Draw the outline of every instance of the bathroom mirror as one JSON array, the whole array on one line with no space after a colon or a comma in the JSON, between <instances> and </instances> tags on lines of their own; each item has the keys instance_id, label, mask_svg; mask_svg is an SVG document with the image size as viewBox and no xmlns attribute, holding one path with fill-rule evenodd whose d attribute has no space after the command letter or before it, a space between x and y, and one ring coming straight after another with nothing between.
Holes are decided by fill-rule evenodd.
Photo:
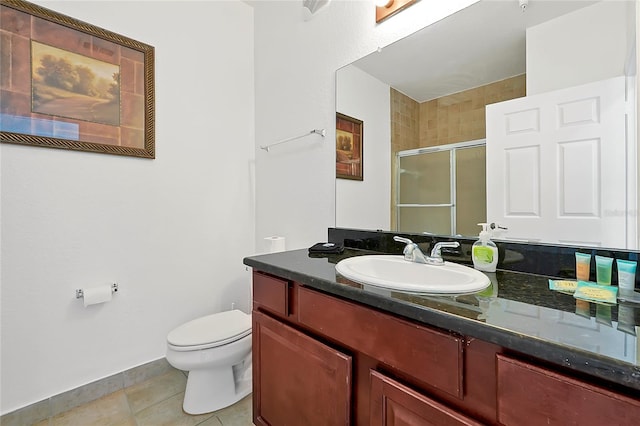
<instances>
[{"instance_id":1,"label":"bathroom mirror","mask_svg":"<svg viewBox=\"0 0 640 426\"><path fill-rule=\"evenodd\" d=\"M635 33L636 21L635 2L531 0L524 13L516 0L482 0L405 38L366 56L338 70L336 76L336 111L363 121L364 180L360 182L336 179L336 227L389 230L396 231L395 202L397 187L394 166L396 153L407 149L397 145L398 129L391 119L411 121L412 117L398 117L404 107L398 98L408 97L419 104L439 100L454 103L460 94L475 90L482 90L484 104L474 106L478 111L461 119L458 129L415 149L467 142L484 138L485 127L473 128L484 116L484 105L524 96L529 96L579 85L614 76L626 76L629 114L632 121L627 124L627 143L635 146ZM551 73L539 64L546 54L532 54L526 34L528 29L557 22L571 16L579 16L577 25L590 25L594 30L575 31L571 28L549 33L571 38L581 37L569 53L572 66L578 67L578 72L567 69ZM619 7L608 19L607 25L613 25L620 31L614 36L591 22L585 22L583 13L605 3L616 3ZM429 126L421 124L415 137L422 142ZM418 120L426 122L434 118L420 111ZM616 60L598 56L599 52L618 55ZM635 234L637 218L633 215L630 233ZM636 198L635 179L632 181L633 193L631 198ZM545 42L562 45L558 39ZM591 31L594 41L585 39ZM467 103L475 103L476 99L471 96ZM465 233L455 232L467 236L478 236ZM548 242L543 237L537 242ZM439 176L427 176L436 180ZM447 120L438 116L440 122Z\"/></svg>"}]
</instances>

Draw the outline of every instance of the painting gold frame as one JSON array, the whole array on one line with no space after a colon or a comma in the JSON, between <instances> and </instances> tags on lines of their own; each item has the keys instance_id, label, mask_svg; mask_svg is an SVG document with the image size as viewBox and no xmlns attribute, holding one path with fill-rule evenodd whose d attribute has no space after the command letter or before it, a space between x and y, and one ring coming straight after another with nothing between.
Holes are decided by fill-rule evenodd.
<instances>
[{"instance_id":1,"label":"painting gold frame","mask_svg":"<svg viewBox=\"0 0 640 426\"><path fill-rule=\"evenodd\" d=\"M0 32L2 43L0 66L0 142L148 158L155 158L154 47L22 0L0 0Z\"/></svg>"}]
</instances>

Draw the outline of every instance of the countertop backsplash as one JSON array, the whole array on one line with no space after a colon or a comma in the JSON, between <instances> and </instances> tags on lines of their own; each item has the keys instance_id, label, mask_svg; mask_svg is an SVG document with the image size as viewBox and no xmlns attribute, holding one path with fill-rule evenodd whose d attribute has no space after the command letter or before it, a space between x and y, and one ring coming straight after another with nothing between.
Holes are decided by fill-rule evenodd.
<instances>
[{"instance_id":1,"label":"countertop backsplash","mask_svg":"<svg viewBox=\"0 0 640 426\"><path fill-rule=\"evenodd\" d=\"M596 281L595 263L593 259L595 255L610 257L616 259L638 261L640 251L587 247L553 245L549 244L508 242L497 239L492 239L498 247L500 256L497 267L500 270L536 274L555 278L576 279L575 252L588 253L592 255L590 276L592 281ZM384 231L361 230L346 228L328 228L328 241L343 244L345 247L391 254L402 254L404 244L394 241L393 236L400 235L408 238L419 245L423 252L428 253L435 242L446 241L457 241L462 245L457 249L442 249L442 255L445 260L472 266L471 247L477 238L442 236ZM612 284L617 285L617 269L614 261L612 275ZM640 287L640 267L636 276L636 292Z\"/></svg>"}]
</instances>

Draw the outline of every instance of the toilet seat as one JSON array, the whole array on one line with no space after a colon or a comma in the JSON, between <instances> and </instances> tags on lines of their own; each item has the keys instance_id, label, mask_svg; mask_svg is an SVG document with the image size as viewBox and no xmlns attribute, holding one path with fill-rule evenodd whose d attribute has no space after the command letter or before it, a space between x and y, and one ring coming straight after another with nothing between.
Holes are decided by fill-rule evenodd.
<instances>
[{"instance_id":1,"label":"toilet seat","mask_svg":"<svg viewBox=\"0 0 640 426\"><path fill-rule=\"evenodd\" d=\"M188 322L176 328L169 333L167 337L167 342L172 349L178 351L192 351L213 348L231 343L251 334L251 316L239 310L231 310L198 318Z\"/></svg>"}]
</instances>

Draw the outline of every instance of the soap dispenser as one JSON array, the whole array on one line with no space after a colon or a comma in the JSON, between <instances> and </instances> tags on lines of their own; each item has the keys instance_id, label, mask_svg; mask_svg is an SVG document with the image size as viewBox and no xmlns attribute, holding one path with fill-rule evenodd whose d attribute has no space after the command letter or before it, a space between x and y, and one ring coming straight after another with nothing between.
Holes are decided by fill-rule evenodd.
<instances>
[{"instance_id":1,"label":"soap dispenser","mask_svg":"<svg viewBox=\"0 0 640 426\"><path fill-rule=\"evenodd\" d=\"M495 272L498 259L498 249L495 243L491 241L490 237L492 235L487 223L481 223L479 224L483 228L479 235L479 240L474 243L472 247L472 259L475 269L486 272Z\"/></svg>"}]
</instances>

